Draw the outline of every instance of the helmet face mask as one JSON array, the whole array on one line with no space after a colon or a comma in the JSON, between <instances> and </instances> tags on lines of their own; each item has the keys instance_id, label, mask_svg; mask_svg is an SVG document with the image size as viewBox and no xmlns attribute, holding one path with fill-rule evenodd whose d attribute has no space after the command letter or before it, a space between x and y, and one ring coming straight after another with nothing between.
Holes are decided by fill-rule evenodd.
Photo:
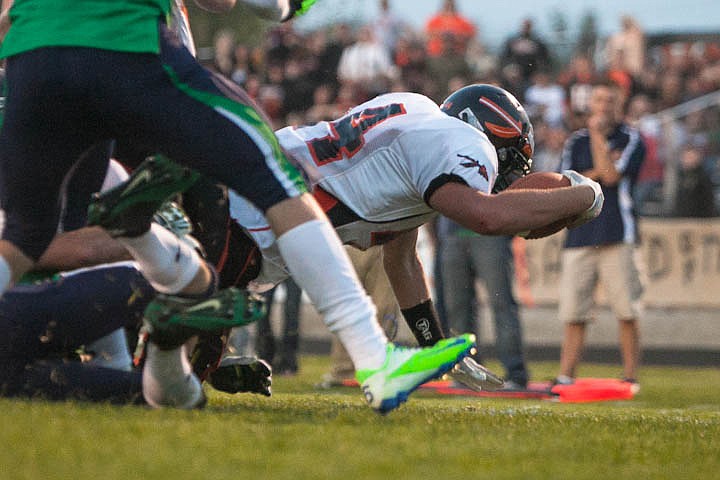
<instances>
[{"instance_id":1,"label":"helmet face mask","mask_svg":"<svg viewBox=\"0 0 720 480\"><path fill-rule=\"evenodd\" d=\"M529 119L522 106L510 93L503 89L492 85L477 84L464 87L451 94L440 107L449 116L456 117L486 134L496 150L498 157L498 175L492 193L499 193L517 179L528 174L530 170L534 148L533 129Z\"/></svg>"},{"instance_id":2,"label":"helmet face mask","mask_svg":"<svg viewBox=\"0 0 720 480\"><path fill-rule=\"evenodd\" d=\"M515 147L503 147L498 150L499 165L503 165L499 169L497 178L491 193L498 193L506 188L516 180L530 173L530 169L532 161L531 159L526 159Z\"/></svg>"}]
</instances>

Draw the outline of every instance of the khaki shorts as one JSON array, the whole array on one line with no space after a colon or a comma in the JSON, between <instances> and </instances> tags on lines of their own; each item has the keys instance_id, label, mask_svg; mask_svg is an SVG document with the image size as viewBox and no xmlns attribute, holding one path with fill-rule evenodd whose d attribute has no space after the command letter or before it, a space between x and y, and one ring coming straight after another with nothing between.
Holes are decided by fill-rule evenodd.
<instances>
[{"instance_id":1,"label":"khaki shorts","mask_svg":"<svg viewBox=\"0 0 720 480\"><path fill-rule=\"evenodd\" d=\"M384 269L382 246L374 246L364 251L351 247L345 247L361 283L377 308L377 317L381 325L391 340L397 332L397 322L402 320L402 314L387 276Z\"/></svg>"},{"instance_id":2,"label":"khaki shorts","mask_svg":"<svg viewBox=\"0 0 720 480\"><path fill-rule=\"evenodd\" d=\"M597 285L601 284L605 300L619 320L637 319L640 314L640 299L642 292L642 286L636 262L634 244L614 244L605 246L573 248L563 249L561 257L561 273L559 299L559 319L567 323L583 323L592 320Z\"/></svg>"},{"instance_id":3,"label":"khaki shorts","mask_svg":"<svg viewBox=\"0 0 720 480\"><path fill-rule=\"evenodd\" d=\"M403 317L383 265L383 253L382 246L375 246L364 251L348 246L346 249L361 283L377 308L377 318L391 341L396 334L399 322L403 321ZM333 335L331 350L331 376L335 379L354 378L354 367L352 361L337 337Z\"/></svg>"}]
</instances>

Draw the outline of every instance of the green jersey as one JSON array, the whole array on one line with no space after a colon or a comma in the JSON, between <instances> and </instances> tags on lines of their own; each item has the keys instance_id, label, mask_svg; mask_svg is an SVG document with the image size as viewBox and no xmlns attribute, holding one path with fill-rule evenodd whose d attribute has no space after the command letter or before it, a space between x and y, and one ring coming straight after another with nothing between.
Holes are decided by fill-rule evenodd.
<instances>
[{"instance_id":1,"label":"green jersey","mask_svg":"<svg viewBox=\"0 0 720 480\"><path fill-rule=\"evenodd\" d=\"M170 9L170 0L15 0L10 12L11 27L0 49L0 59L41 47L90 47L108 50L145 53L159 53L158 19L166 18Z\"/></svg>"}]
</instances>

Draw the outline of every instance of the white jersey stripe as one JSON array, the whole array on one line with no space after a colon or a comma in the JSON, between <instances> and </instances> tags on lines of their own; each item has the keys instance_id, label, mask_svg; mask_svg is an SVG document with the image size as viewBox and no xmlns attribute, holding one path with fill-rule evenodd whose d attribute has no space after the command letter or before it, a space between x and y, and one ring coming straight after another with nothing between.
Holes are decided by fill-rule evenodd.
<instances>
[{"instance_id":1,"label":"white jersey stripe","mask_svg":"<svg viewBox=\"0 0 720 480\"><path fill-rule=\"evenodd\" d=\"M486 99L481 97L478 101L494 111L504 119L520 134L522 134L522 130L517 121L516 121L494 103Z\"/></svg>"}]
</instances>

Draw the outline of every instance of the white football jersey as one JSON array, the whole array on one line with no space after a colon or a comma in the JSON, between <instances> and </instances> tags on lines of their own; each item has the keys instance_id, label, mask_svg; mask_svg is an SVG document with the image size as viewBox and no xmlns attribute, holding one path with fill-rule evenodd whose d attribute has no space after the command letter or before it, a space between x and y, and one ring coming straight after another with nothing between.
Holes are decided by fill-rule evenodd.
<instances>
[{"instance_id":1,"label":"white football jersey","mask_svg":"<svg viewBox=\"0 0 720 480\"><path fill-rule=\"evenodd\" d=\"M354 108L338 120L300 128L288 127L276 132L282 146L306 173L313 188L320 187L345 207L344 219L339 222L328 212L342 241L363 249L392 238L392 234L413 229L432 219L437 214L426 202L437 188L450 181L463 182L475 189L489 194L497 176L497 155L494 147L483 133L459 119L445 115L430 98L415 93L391 93L379 96ZM243 198L231 193L230 206L232 217L248 230L264 251L274 244L274 237L261 213Z\"/></svg>"},{"instance_id":2,"label":"white football jersey","mask_svg":"<svg viewBox=\"0 0 720 480\"><path fill-rule=\"evenodd\" d=\"M183 0L174 0L171 5L171 26L183 44L193 56L196 56L196 49L195 44L190 26L186 8Z\"/></svg>"}]
</instances>

